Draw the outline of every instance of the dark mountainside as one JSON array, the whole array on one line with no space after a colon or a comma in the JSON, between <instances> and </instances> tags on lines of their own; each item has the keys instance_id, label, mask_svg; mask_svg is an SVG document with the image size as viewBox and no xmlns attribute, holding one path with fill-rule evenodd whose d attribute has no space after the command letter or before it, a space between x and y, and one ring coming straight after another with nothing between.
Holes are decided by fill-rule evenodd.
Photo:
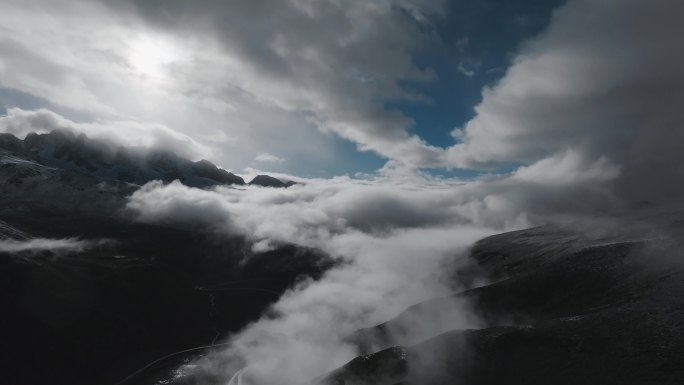
<instances>
[{"instance_id":1,"label":"dark mountainside","mask_svg":"<svg viewBox=\"0 0 684 385\"><path fill-rule=\"evenodd\" d=\"M441 298L416 305L391 321L359 332L351 337L366 354L318 380L318 384L342 385L383 384L679 384L684 378L684 266L683 258L684 231L681 222L667 226L667 232L650 231L635 235L589 237L579 232L549 226L502 234L479 241L471 251L472 264L456 273L462 281L483 275L492 283L455 294L453 298ZM416 341L416 331L406 326L406 319L420 319L429 324L424 315L441 311L455 300L468 300L476 313L490 326L476 330L452 330L423 341Z\"/></svg>"},{"instance_id":2,"label":"dark mountainside","mask_svg":"<svg viewBox=\"0 0 684 385\"><path fill-rule=\"evenodd\" d=\"M181 351L209 345L255 320L288 288L305 277L317 278L335 262L319 251L286 244L266 252L252 252L250 242L239 236L229 238L216 236L206 229L135 223L123 210L128 196L139 188L139 184L154 179L177 180L199 187L223 184L243 184L242 179L205 161L195 162L163 153L142 153L59 131L44 135L29 135L24 142L10 135L0 135L0 240L11 241L76 238L93 244L83 250L23 251L0 251L0 340L9 356L3 358L3 384L115 384L156 359ZM144 373L138 373L124 383L147 383ZM168 371L178 362L166 360ZM190 352L173 356L182 361Z\"/></svg>"},{"instance_id":3,"label":"dark mountainside","mask_svg":"<svg viewBox=\"0 0 684 385\"><path fill-rule=\"evenodd\" d=\"M66 130L56 130L46 134L30 133L23 141L10 134L0 134L0 151L3 151L3 164L11 163L14 157L18 157L14 164L24 161L31 161L47 167L78 172L100 178L141 185L153 180L168 182L179 180L185 185L193 187L206 187L216 185L245 185L242 178L224 170L205 160L193 162L169 152L159 151L151 151L129 148L107 142L90 139L82 134L78 135Z\"/></svg>"},{"instance_id":4,"label":"dark mountainside","mask_svg":"<svg viewBox=\"0 0 684 385\"><path fill-rule=\"evenodd\" d=\"M272 177L268 175L258 175L252 179L248 184L251 185L256 185L264 187L286 188L298 184L293 181L284 182L279 179Z\"/></svg>"},{"instance_id":5,"label":"dark mountainside","mask_svg":"<svg viewBox=\"0 0 684 385\"><path fill-rule=\"evenodd\" d=\"M28 221L2 215L8 222L21 223L21 230L3 223L5 229L26 237L57 236L78 233L85 239L107 237L111 242L81 252L0 252L1 305L3 310L1 338L5 349L14 353L3 362L14 370L5 374L7 383L101 384L114 383L157 358L182 350L207 345L257 319L280 294L303 276L318 277L332 263L317 251L286 245L267 253L252 253L246 243L240 239L226 240L215 239L200 232L146 225L93 220L76 217L84 225L74 226L73 218L66 220L45 215Z\"/></svg>"}]
</instances>

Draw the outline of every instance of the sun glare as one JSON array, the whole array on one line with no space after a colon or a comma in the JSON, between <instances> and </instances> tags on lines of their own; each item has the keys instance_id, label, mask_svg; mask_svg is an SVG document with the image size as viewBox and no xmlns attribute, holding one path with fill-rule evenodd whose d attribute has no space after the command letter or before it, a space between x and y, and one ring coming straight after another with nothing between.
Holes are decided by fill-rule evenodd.
<instances>
[{"instance_id":1,"label":"sun glare","mask_svg":"<svg viewBox=\"0 0 684 385\"><path fill-rule=\"evenodd\" d=\"M163 79L168 76L168 67L177 57L174 47L169 43L162 40L147 38L142 38L131 47L131 53L129 59L130 64L137 73L148 78L157 79Z\"/></svg>"}]
</instances>

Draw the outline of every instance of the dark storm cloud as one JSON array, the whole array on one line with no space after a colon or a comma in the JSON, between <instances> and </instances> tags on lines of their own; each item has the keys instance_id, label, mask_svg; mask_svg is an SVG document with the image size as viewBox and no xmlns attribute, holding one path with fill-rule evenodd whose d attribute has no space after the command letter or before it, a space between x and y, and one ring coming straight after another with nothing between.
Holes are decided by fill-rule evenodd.
<instances>
[{"instance_id":1,"label":"dark storm cloud","mask_svg":"<svg viewBox=\"0 0 684 385\"><path fill-rule=\"evenodd\" d=\"M287 109L305 112L322 130L330 130L358 144L360 148L374 151L387 157L418 165L437 165L440 151L407 132L414 122L399 112L386 110L383 103L394 100L424 100L426 96L410 92L401 82L425 82L434 80L435 76L431 69L417 66L412 55L423 44L428 44L431 37L427 31L428 16L435 17L441 11L441 0L433 0L416 4L404 0L371 2L361 1L202 1L196 2L132 0L107 4L123 12L133 12L160 28L180 33L185 31L211 43L215 42L221 45L226 54L240 61L247 78L240 86L257 98Z\"/></svg>"},{"instance_id":2,"label":"dark storm cloud","mask_svg":"<svg viewBox=\"0 0 684 385\"><path fill-rule=\"evenodd\" d=\"M71 120L107 123L130 121L149 126L162 125L212 148L215 162L227 168L241 169L253 165L259 154L267 153L286 160L280 168L284 171L320 175L356 171L357 166L367 169L381 160L371 155L348 160L355 150L330 132L344 132L355 137L357 143L389 141L410 158L414 152L435 152L399 129L378 128L380 124L405 125L411 121L396 112L385 113L381 106L387 95L403 92L393 77L406 69L406 78L421 81L430 77L431 72L411 65L408 47L415 46L414 33L402 33L400 21L420 19L420 13L407 5L399 12L395 7L380 3L369 6L360 1L345 7L349 21L345 37L329 29L338 28L332 17L319 24L320 32L294 30L314 26L316 17L301 16L306 4L273 1L264 15L270 20L251 20L251 7L261 8L258 3L234 2L230 11L224 3L215 2L193 3L169 2L149 15L142 7L128 2L65 0L60 2L7 0L3 2L3 18L0 22L0 39L11 42L17 48L0 57L0 85L41 98L62 110L43 105ZM364 42L369 35L380 45L379 29L391 31L393 49L375 48ZM367 62L344 69L333 64L337 61L344 65L353 52ZM392 59L400 67L384 72L379 68L389 63L374 59L376 52ZM340 53L340 46L349 47L348 52ZM271 24L283 31L267 30ZM340 87L340 93L331 91L331 86ZM384 17L392 22L375 23ZM338 52L332 58L326 50ZM23 107L11 101L8 106Z\"/></svg>"}]
</instances>

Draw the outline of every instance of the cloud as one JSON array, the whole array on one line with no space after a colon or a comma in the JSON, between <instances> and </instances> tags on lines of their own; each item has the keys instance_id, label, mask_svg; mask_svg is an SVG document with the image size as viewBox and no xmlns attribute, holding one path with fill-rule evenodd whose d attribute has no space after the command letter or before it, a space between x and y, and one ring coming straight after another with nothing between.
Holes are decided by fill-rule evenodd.
<instances>
[{"instance_id":1,"label":"cloud","mask_svg":"<svg viewBox=\"0 0 684 385\"><path fill-rule=\"evenodd\" d=\"M426 100L410 85L436 81L434 71L418 63L417 52L436 41L429 24L444 15L444 0L417 2L401 0L336 2L331 0L267 2L202 0L198 5L180 1L129 0L118 2L46 1L28 9L23 1L6 1L0 39L7 54L0 61L0 84L46 98L51 102L90 114L90 121L125 122L151 122L193 138L212 150L218 163L237 170L254 163L254 154L269 153L288 159L287 171L311 174L347 163L331 133L356 143L358 149L383 155L394 170L415 170L426 167L495 168L513 163L528 165L573 151L586 157L586 165L603 158L622 171L613 182L615 191L624 191L630 201L676 198L683 186L668 187L669 180L681 180L682 172L666 166L678 160L676 144L683 134L676 101L681 98L681 57L675 36L680 35L682 6L674 0L653 2L606 0L599 4L586 0L571 0L555 12L547 31L525 44L500 82L485 89L475 117L452 135L458 143L445 149L433 146L411 132L413 121L401 112L387 108L388 102ZM466 56L461 61L467 73L474 68ZM141 46L167 47L155 55L156 50L139 50ZM150 69L165 76L149 76Z\"/></svg>"},{"instance_id":2,"label":"cloud","mask_svg":"<svg viewBox=\"0 0 684 385\"><path fill-rule=\"evenodd\" d=\"M177 132L163 125L132 121L97 121L85 123L77 123L63 117L49 110L43 109L28 111L17 108L10 108L5 116L0 116L0 132L9 133L22 138L31 132L46 133L58 129L64 129L85 134L91 138L108 140L126 146L170 151L182 156L192 159L206 158L211 155L210 150L206 147L198 143L188 136Z\"/></svg>"},{"instance_id":3,"label":"cloud","mask_svg":"<svg viewBox=\"0 0 684 385\"><path fill-rule=\"evenodd\" d=\"M355 180L348 178L337 178L330 180L307 180L305 185L296 185L287 189L239 188L192 189L176 182L166 185L156 182L145 185L130 197L128 208L140 222L200 226L214 232L246 235L260 250L285 241L320 249L347 262L316 282L305 282L285 295L269 313L277 316L263 318L232 338L230 348L208 362L201 363L202 370L219 370L218 376L230 377L241 366L250 366L245 375L259 383L294 384L309 380L346 362L357 354L355 348L343 340L356 330L390 319L414 303L450 292L453 283L447 274L451 266L472 242L495 231L495 226L489 227L470 216L471 209L457 189L447 183L424 180L422 184L394 183L383 180ZM441 318L454 320L453 326L472 327L478 321L468 318L469 311L461 304L445 311ZM222 361L236 367L218 369ZM514 225L526 225L524 221Z\"/></svg>"},{"instance_id":4,"label":"cloud","mask_svg":"<svg viewBox=\"0 0 684 385\"><path fill-rule=\"evenodd\" d=\"M445 257L464 252L471 242L486 234L543 223L626 213L624 203L666 197L677 199L682 186L677 143L681 143L679 99L683 56L671 36L678 36L681 28L676 16L683 7L676 2L604 1L573 0L555 13L548 30L525 46L499 83L485 90L475 117L453 136L459 143L448 149L436 149L405 133L410 124L402 114L366 107L368 99L353 97L365 87L339 88L338 84L311 85L301 72L320 82L316 67L287 65L301 60L330 65L328 58L347 48L317 49L319 40L291 38L302 32L276 23L285 33L272 50L253 52L255 45L243 47L230 35L245 37L238 31L218 29L224 49L245 54L240 58L265 74L277 74L271 89L257 81L245 89L255 95L269 94L267 101L285 108L307 110L317 125L391 158L382 176L367 180L340 179L316 180L285 190L237 189L193 190L178 184L145 186L131 197L128 207L141 221L198 223L219 231L246 234L260 249L276 242L292 242L318 248L349 261L317 282L307 282L284 296L274 307L272 316L264 318L231 338L231 348L201 364L228 376L246 366L245 376L260 383L300 383L348 361L357 352L342 339L356 329L389 319L409 304L449 291L443 280ZM411 175L417 168L433 165L457 167L495 167L512 163L524 164L506 175L487 176L467 183ZM372 71L361 70L350 74L359 83L373 82ZM286 61L307 42L315 55ZM327 93L334 89L350 101L340 101ZM389 68L390 79L400 79L402 75ZM295 92L290 81L300 81ZM349 68L355 68L352 62L341 60ZM389 98L390 93L369 94Z\"/></svg>"},{"instance_id":5,"label":"cloud","mask_svg":"<svg viewBox=\"0 0 684 385\"><path fill-rule=\"evenodd\" d=\"M545 223L551 220L595 216L597 206L610 209L611 195L600 182L614 179L620 171L604 159L586 163L579 154L569 152L551 162L534 165L507 176L462 182L427 177L404 179L382 176L363 180L344 177L329 179L309 179L288 189L236 188L217 187L212 190L193 189L176 182L165 185L157 182L147 184L130 196L127 208L138 221L201 227L213 232L244 235L261 251L284 241L320 249L346 262L316 282L306 281L285 294L266 316L230 338L230 347L197 363L196 370L208 372L226 381L238 370L246 367L244 379L258 383L303 383L347 362L359 352L345 340L354 331L391 319L407 307L423 300L446 295L459 286L449 275L463 259L472 242L493 233ZM418 314L406 319L407 325L425 325L413 335L400 338L427 338L450 328L474 328L482 325L465 303L455 303L439 314ZM547 183L554 170L575 171L559 184ZM421 322L419 317L429 317L434 323Z\"/></svg>"},{"instance_id":6,"label":"cloud","mask_svg":"<svg viewBox=\"0 0 684 385\"><path fill-rule=\"evenodd\" d=\"M459 63L458 68L457 66L458 71L462 73L465 76L469 78L473 77L476 73L473 69L471 69L464 64L465 63Z\"/></svg>"},{"instance_id":7,"label":"cloud","mask_svg":"<svg viewBox=\"0 0 684 385\"><path fill-rule=\"evenodd\" d=\"M0 63L0 86L16 89L57 102L61 105L78 110L83 110L93 113L109 115L113 114L113 110L98 99L83 81L71 68L37 54L20 42L4 37L0 33L0 49L3 53Z\"/></svg>"},{"instance_id":8,"label":"cloud","mask_svg":"<svg viewBox=\"0 0 684 385\"><path fill-rule=\"evenodd\" d=\"M255 158L256 162L273 163L281 163L285 162L285 159L271 154L269 153L259 153Z\"/></svg>"},{"instance_id":9,"label":"cloud","mask_svg":"<svg viewBox=\"0 0 684 385\"><path fill-rule=\"evenodd\" d=\"M386 155L394 160L403 150L412 153L401 162L391 162L384 176L368 180L335 179L326 181L314 180L287 190L245 189L192 190L178 184L145 186L131 197L128 207L143 221L194 221L217 230L245 234L260 246L285 241L316 247L349 261L317 282L308 282L287 293L273 308L272 313L231 338L230 348L200 363L202 367L228 377L245 366L245 377L258 383L301 383L346 362L355 355L354 347L343 343L343 338L354 330L387 320L412 303L450 291L444 283L445 257L464 252L472 241L490 233L544 223L624 214L640 199L680 198L682 172L677 144L682 142L680 107L683 57L672 36L680 35L679 11L684 9L678 2L603 1L573 0L556 12L547 31L527 44L499 83L485 90L475 117L453 135L460 143L444 151L421 147L420 138L394 136L367 124L369 115L361 114L352 129L346 131L347 115L330 119L323 107L312 116L320 124L371 149L382 145ZM467 183L416 177L402 180L391 172L414 169L435 162L445 166L490 167L516 162L525 164L506 175L488 176ZM402 116L396 115L395 127L401 127ZM273 52L251 53L266 58ZM266 67L270 71L291 70ZM473 325L467 321L457 327Z\"/></svg>"},{"instance_id":10,"label":"cloud","mask_svg":"<svg viewBox=\"0 0 684 385\"><path fill-rule=\"evenodd\" d=\"M214 33L207 30L209 24L188 29L167 29L149 21L134 12L108 2L65 0L58 5L54 1L38 0L28 5L25 1L9 0L3 2L3 13L6 17L0 21L0 40L15 48L2 50L8 54L0 58L0 86L12 95L31 95L42 102L40 106L25 104L19 96L3 100L3 108L18 107L25 109L48 108L74 122L140 122L146 125L162 126L192 138L212 151L212 161L227 168L239 170L252 164L256 153L267 152L289 159L282 167L288 171L311 175L341 173L359 166L360 161L341 161L350 152L338 137L320 131L306 112L298 109L286 108L245 86L264 74L257 74L234 52L227 52ZM189 9L189 14L175 16L197 21L191 14L205 7L200 6Z\"/></svg>"},{"instance_id":11,"label":"cloud","mask_svg":"<svg viewBox=\"0 0 684 385\"><path fill-rule=\"evenodd\" d=\"M612 163L606 157L601 157L594 162L590 162L581 154L575 150L570 149L563 153L557 154L551 157L543 159L529 166L521 167L515 171L512 178L516 180L539 183L559 187L565 187L569 185L579 184L602 183L612 181L619 177L620 173L620 167Z\"/></svg>"},{"instance_id":12,"label":"cloud","mask_svg":"<svg viewBox=\"0 0 684 385\"><path fill-rule=\"evenodd\" d=\"M57 239L35 238L34 239L24 240L0 239L0 252L9 253L37 253L47 251L57 253L80 252L98 245L102 244L102 241L97 242L86 240L81 240L73 238Z\"/></svg>"},{"instance_id":13,"label":"cloud","mask_svg":"<svg viewBox=\"0 0 684 385\"><path fill-rule=\"evenodd\" d=\"M460 143L448 149L445 163L460 167L489 167L516 162L531 165L518 171L518 179L545 179L545 183L606 183L612 180L615 195L628 201L676 199L684 189L682 168L667 166L679 163L680 151L674 144L684 139L683 120L678 102L684 97L684 74L679 70L684 64L684 56L675 37L684 33L679 19L684 12L684 3L672 0L654 2L609 0L605 1L573 0L556 11L546 32L526 44L498 84L485 89L475 117L460 130L454 131L454 136Z\"/></svg>"},{"instance_id":14,"label":"cloud","mask_svg":"<svg viewBox=\"0 0 684 385\"><path fill-rule=\"evenodd\" d=\"M110 135L125 143L164 147L187 153L206 150L189 137L220 142L218 156L232 167L273 159L274 152L291 162L302 153L319 169L318 158L335 163L326 133L332 133L389 159L381 174L361 181L349 178L311 179L287 189L234 188L194 189L178 184L149 183L131 195L127 207L139 221L199 226L218 233L246 235L260 251L284 241L318 248L347 261L317 282L306 282L286 294L267 316L231 338L231 347L201 365L226 377L246 365L246 376L264 383L300 383L348 361L357 352L342 340L352 331L388 319L415 302L446 293L453 288L447 283L445 260L464 253L470 243L486 234L569 218L622 213L641 201L680 200L684 187L680 144L684 142L681 109L684 55L680 47L682 3L675 0L572 0L556 11L547 30L525 45L499 83L485 89L475 117L452 135L458 143L449 148L435 148L409 131L414 122L402 113L386 108L387 102L425 100L405 85L435 81L434 70L416 64L415 52L430 42L429 19L440 16L442 1L414 3L402 0L364 1L199 1L161 1L75 2L43 2L30 13L17 1L8 1L3 46L13 57L1 61L2 85L38 95L75 109L82 100L85 110L99 114L88 123L78 123L45 110L27 111L12 109L0 121L3 130L16 133L62 125L94 135ZM418 171L425 167L493 168L522 163L509 173L466 182L429 178ZM172 59L130 55L137 41L157 42L176 53ZM114 113L92 107L102 104L112 108Z\"/></svg>"},{"instance_id":15,"label":"cloud","mask_svg":"<svg viewBox=\"0 0 684 385\"><path fill-rule=\"evenodd\" d=\"M341 177L330 179L297 179L303 183L286 189L238 188L217 187L211 190L192 189L177 182L166 184L151 182L129 196L127 208L137 221L190 226L221 234L241 234L251 241L257 251L267 250L284 241L319 249L345 261L318 281L306 281L287 292L262 318L229 338L227 348L180 368L179 373L199 373L217 378L223 384L237 371L243 369L243 379L249 383L302 384L346 363L360 352L346 339L355 331L392 319L406 308L418 302L446 295L461 287L450 275L465 259L470 244L489 234L554 222L566 223L587 220L595 225L583 231L605 231L608 223L594 220L599 215L623 214L609 185L620 176L620 168L605 158L590 159L583 153L570 150L503 176L490 176L467 182L416 175L410 178L382 175L360 179ZM437 313L414 312L400 320L396 331L398 340L412 343L451 329L479 328L487 325L476 317L467 302L454 302ZM412 333L405 334L403 327L412 328Z\"/></svg>"},{"instance_id":16,"label":"cloud","mask_svg":"<svg viewBox=\"0 0 684 385\"><path fill-rule=\"evenodd\" d=\"M402 113L384 107L389 100L419 101L426 98L401 85L434 81L433 70L415 65L415 55L421 44L431 45L428 23L442 14L444 4L440 1L415 3L403 1L364 2L351 0L343 7L333 1L285 1L276 6L239 0L229 6L217 1L203 1L201 7L191 7L181 1L160 2L128 0L129 8L117 3L114 7L121 12L131 12L165 31L189 30L201 31L215 41L221 55L233 58L225 64L238 76L220 79L263 104L303 115L321 129L355 142L359 149L373 151L407 168L444 167L479 168L496 167L514 162L530 165L543 159L557 157L570 149L584 155L588 163L604 157L622 170L619 180L635 188L630 176L640 172L646 162L661 165L664 153L674 160L676 149L668 147L673 140L658 141L655 137L678 138L680 120L676 104L680 97L682 55L674 38L682 32L677 15L682 13L682 5L674 0L654 2L608 0L597 4L588 0L570 1L555 12L547 31L525 44L500 82L485 89L474 119L453 134L459 143L446 149L433 146L409 132L414 122Z\"/></svg>"},{"instance_id":17,"label":"cloud","mask_svg":"<svg viewBox=\"0 0 684 385\"><path fill-rule=\"evenodd\" d=\"M128 207L138 214L138 220L155 222L176 221L190 222L197 221L206 225L213 224L229 232L238 232L258 241L266 239L278 242L293 242L314 247L324 247L329 238L350 229L373 234L386 234L397 228L416 228L433 226L468 225L475 223L479 226L506 226L496 214L478 221L470 212L470 207L475 199L480 199L479 188L474 185L455 188L452 182L428 181L423 179L423 184L382 179L374 180L355 180L344 176L327 180L305 180L306 185L296 185L288 189L261 189L254 187L239 189L220 187L213 190L190 189L177 182L165 185L158 182L147 184L131 196Z\"/></svg>"},{"instance_id":18,"label":"cloud","mask_svg":"<svg viewBox=\"0 0 684 385\"><path fill-rule=\"evenodd\" d=\"M268 2L203 0L192 6L183 1L132 0L117 2L68 0L59 5L43 0L28 8L24 1L8 0L5 5L0 37L16 48L0 60L0 85L44 98L53 103L87 115L93 120L132 120L158 123L200 140L221 131L241 144L228 150L219 143L204 142L216 150L217 162L237 169L250 165L255 154L267 151L288 159L288 167L293 168L313 164L341 167L340 150L345 146L329 134L357 143L359 149L412 164L432 165L440 163L440 151L408 131L414 122L400 112L383 107L388 102L426 100L409 85L434 81L434 70L416 63L412 55L433 39L428 30L430 19L442 15L443 0L424 1L390 0L370 3L358 0L340 4L333 0Z\"/></svg>"}]
</instances>

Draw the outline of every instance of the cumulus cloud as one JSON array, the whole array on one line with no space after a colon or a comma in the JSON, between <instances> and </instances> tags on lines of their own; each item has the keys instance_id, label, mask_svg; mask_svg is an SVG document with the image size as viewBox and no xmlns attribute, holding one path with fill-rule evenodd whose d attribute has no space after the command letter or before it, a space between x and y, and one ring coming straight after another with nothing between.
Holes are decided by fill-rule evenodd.
<instances>
[{"instance_id":1,"label":"cumulus cloud","mask_svg":"<svg viewBox=\"0 0 684 385\"><path fill-rule=\"evenodd\" d=\"M27 111L19 108L10 108L5 116L0 116L0 132L9 133L22 138L31 132L44 133L59 129L72 131L85 134L91 138L108 140L126 146L170 151L193 160L210 156L210 150L188 136L175 131L166 126L135 121L97 121L85 123L78 123L65 118L49 110L43 109Z\"/></svg>"},{"instance_id":2,"label":"cumulus cloud","mask_svg":"<svg viewBox=\"0 0 684 385\"><path fill-rule=\"evenodd\" d=\"M268 2L203 0L193 6L183 1L162 2L139 0L117 2L68 0L59 5L43 0L28 8L23 1L7 0L0 35L18 52L0 60L0 85L45 98L52 103L104 119L154 121L199 138L221 130L241 144L221 153L220 163L244 168L261 152L278 153L290 160L295 157L329 161L341 147L328 133L358 143L358 148L412 164L438 165L440 151L408 131L414 121L401 113L384 107L388 101L423 101L427 98L405 85L434 81L434 70L417 64L412 55L433 39L427 31L431 18L441 15L443 0L417 2L398 0L376 2L296 1ZM297 136L297 141L285 140Z\"/></svg>"},{"instance_id":3,"label":"cumulus cloud","mask_svg":"<svg viewBox=\"0 0 684 385\"><path fill-rule=\"evenodd\" d=\"M604 183L616 179L620 174L620 168L603 156L592 162L585 158L575 150L570 149L563 153L557 154L551 157L543 159L529 166L520 167L515 172L512 178L514 180L544 184L559 187L566 187L570 185L579 184Z\"/></svg>"},{"instance_id":4,"label":"cumulus cloud","mask_svg":"<svg viewBox=\"0 0 684 385\"><path fill-rule=\"evenodd\" d=\"M8 0L3 2L3 18L0 22L0 41L18 49L2 49L5 54L0 60L0 88L17 96L3 99L3 107L49 108L70 120L78 122L139 122L146 125L164 126L190 137L212 150L212 161L227 168L240 169L253 164L256 153L267 152L287 158L289 171L313 174L324 168L342 168L341 158L346 155L339 138L321 132L304 112L299 110L285 109L246 89L243 81L252 82L241 68L245 65L236 53L227 54L214 36L203 27L173 30L160 28L132 12L128 12L110 2L67 0L60 2L38 0L29 4L23 1ZM36 103L24 103L27 96ZM189 11L205 8L198 5ZM15 53L19 49L26 54Z\"/></svg>"},{"instance_id":5,"label":"cumulus cloud","mask_svg":"<svg viewBox=\"0 0 684 385\"><path fill-rule=\"evenodd\" d=\"M495 167L512 162L530 164L548 158L559 157L569 149L585 156L588 163L604 158L622 169L618 184L640 190L631 177L643 173L646 163L658 168L678 155L672 144L681 134L677 101L681 98L682 58L676 38L682 31L679 20L684 10L676 0L654 2L609 0L598 3L588 0L572 0L555 11L547 31L525 44L500 82L485 89L474 118L453 134L458 144L448 148L436 148L408 131L413 122L402 113L384 108L384 102L396 100L420 100L425 97L411 92L400 84L435 80L431 69L417 66L413 56L420 44L429 44L431 37L426 34L426 23L441 14L444 4L440 1L416 3L398 0L369 3L352 1L342 6L332 1L287 1L275 6L265 3L203 1L199 8L180 1L158 2L133 0L113 6L119 11L132 13L165 30L192 29L212 37L222 53L233 58L228 64L239 77L221 79L266 104L302 114L319 127L356 143L361 150L371 150L409 168L438 167ZM650 173L649 178L663 187L671 177Z\"/></svg>"},{"instance_id":6,"label":"cumulus cloud","mask_svg":"<svg viewBox=\"0 0 684 385\"><path fill-rule=\"evenodd\" d=\"M526 44L500 83L484 90L482 103L476 108L477 115L460 130L453 131L454 136L460 143L448 149L445 163L461 167L485 167L515 162L527 164L538 163L518 171L518 178L539 180L544 174L547 183L614 181L615 194L629 200L660 200L679 196L683 188L681 167L666 167L679 162L680 152L673 143L681 142L684 131L679 102L684 96L682 67L684 60L679 42L672 37L682 35L681 17L684 13L684 4L674 0L650 2L609 0L605 1L573 0L556 11L546 32Z\"/></svg>"},{"instance_id":7,"label":"cumulus cloud","mask_svg":"<svg viewBox=\"0 0 684 385\"><path fill-rule=\"evenodd\" d=\"M423 28L427 15L440 14L442 0L434 0L418 3L401 0L376 2L350 1L342 5L332 1L288 1L275 4L266 2L240 1L229 4L218 1L207 0L190 12L187 4L181 1L160 3L132 0L133 9L152 22L167 28L207 29L223 48L224 52L234 58L231 64L241 78L229 79L256 98L284 109L307 113L320 129L333 132L358 144L361 149L374 151L386 157L426 166L438 164L439 150L407 132L414 122L399 112L384 109L382 101L399 100L421 100L426 97L408 90L400 82L424 82L434 80L434 71L416 65L411 55L429 38Z\"/></svg>"},{"instance_id":8,"label":"cumulus cloud","mask_svg":"<svg viewBox=\"0 0 684 385\"><path fill-rule=\"evenodd\" d=\"M485 89L474 118L453 134L457 144L447 148L431 146L410 130L414 122L401 112L386 108L387 102L426 100L409 85L435 81L434 70L416 63L419 48L435 43L429 23L444 14L444 0L416 2L404 0L368 1L293 1L271 2L203 0L192 4L182 1L127 0L119 2L43 1L28 9L22 1L7 0L0 38L6 54L0 61L0 84L48 99L53 103L98 116L92 120L119 122L152 122L192 137L213 149L219 163L237 170L254 163L256 154L269 153L288 159L288 171L314 164L344 164L328 132L356 143L359 149L376 152L389 160L394 170L414 170L427 167L496 167L514 162L529 165L547 158L557 158L570 150L585 156L584 165L604 159L622 171L614 181L615 191L629 191L631 201L677 196L681 186L668 187L669 180L681 180L680 170L654 173L645 170L664 169L676 159L681 133L677 102L681 97L682 58L676 37L681 34L682 5L674 0L652 2L571 0L555 12L547 31L523 46L500 82ZM642 185L659 186L652 197ZM648 183L637 182L640 175L649 178Z\"/></svg>"}]
</instances>

